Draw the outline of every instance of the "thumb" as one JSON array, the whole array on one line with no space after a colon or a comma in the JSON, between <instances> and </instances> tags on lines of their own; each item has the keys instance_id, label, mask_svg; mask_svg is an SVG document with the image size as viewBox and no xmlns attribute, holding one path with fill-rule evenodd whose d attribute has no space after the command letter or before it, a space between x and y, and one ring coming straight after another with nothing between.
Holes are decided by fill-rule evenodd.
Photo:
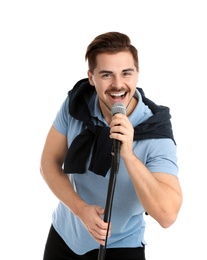
<instances>
[{"instance_id":1,"label":"thumb","mask_svg":"<svg viewBox=\"0 0 207 260\"><path fill-rule=\"evenodd\" d=\"M104 208L97 206L96 208L97 212L99 215L103 215L104 213Z\"/></svg>"}]
</instances>

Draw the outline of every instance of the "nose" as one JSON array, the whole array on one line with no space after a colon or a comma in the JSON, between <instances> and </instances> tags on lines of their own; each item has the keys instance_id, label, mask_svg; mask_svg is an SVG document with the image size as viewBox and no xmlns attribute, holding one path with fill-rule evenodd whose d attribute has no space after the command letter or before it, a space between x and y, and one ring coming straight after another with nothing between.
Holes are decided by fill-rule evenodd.
<instances>
[{"instance_id":1,"label":"nose","mask_svg":"<svg viewBox=\"0 0 207 260\"><path fill-rule=\"evenodd\" d=\"M121 76L114 76L113 79L111 86L117 89L121 89L123 86L123 80Z\"/></svg>"}]
</instances>

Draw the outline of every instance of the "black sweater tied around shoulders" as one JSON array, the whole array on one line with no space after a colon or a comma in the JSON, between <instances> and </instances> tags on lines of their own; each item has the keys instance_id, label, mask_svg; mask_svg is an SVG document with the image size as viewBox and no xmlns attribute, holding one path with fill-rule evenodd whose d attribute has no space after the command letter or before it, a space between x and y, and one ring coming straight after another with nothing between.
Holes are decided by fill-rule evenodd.
<instances>
[{"instance_id":1,"label":"black sweater tied around shoulders","mask_svg":"<svg viewBox=\"0 0 207 260\"><path fill-rule=\"evenodd\" d=\"M92 87L86 77L76 83L72 90L68 91L69 99L69 111L70 115L84 124L86 128L79 134L74 139L67 152L64 163L64 173L77 173L82 174L86 172L86 163L90 155L91 149L93 149L90 163L88 169L96 174L101 175L105 177L111 166L111 153L113 144L113 140L109 136L110 127L106 126L102 126L94 125L88 106L88 102L94 93L96 88ZM152 116L142 123L138 124L134 129L134 140L138 141L139 140L159 138L169 138L173 140L176 145L173 135L172 126L170 120L171 116L169 112L169 107L157 105L154 102L145 97L143 90L141 88L137 88L141 94L144 104L150 108L153 114Z\"/></svg>"}]
</instances>

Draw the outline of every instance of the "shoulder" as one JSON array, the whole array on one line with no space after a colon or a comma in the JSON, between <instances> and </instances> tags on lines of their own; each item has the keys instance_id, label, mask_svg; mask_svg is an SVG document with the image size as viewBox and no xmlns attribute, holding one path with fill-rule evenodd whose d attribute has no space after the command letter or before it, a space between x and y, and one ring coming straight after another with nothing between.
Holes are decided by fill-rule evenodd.
<instances>
[{"instance_id":1,"label":"shoulder","mask_svg":"<svg viewBox=\"0 0 207 260\"><path fill-rule=\"evenodd\" d=\"M178 175L177 154L177 147L171 138L159 138L157 139L150 139L138 141L136 142L134 152L135 150L135 153L138 157L146 166L151 172L164 172L172 174L176 176Z\"/></svg>"}]
</instances>

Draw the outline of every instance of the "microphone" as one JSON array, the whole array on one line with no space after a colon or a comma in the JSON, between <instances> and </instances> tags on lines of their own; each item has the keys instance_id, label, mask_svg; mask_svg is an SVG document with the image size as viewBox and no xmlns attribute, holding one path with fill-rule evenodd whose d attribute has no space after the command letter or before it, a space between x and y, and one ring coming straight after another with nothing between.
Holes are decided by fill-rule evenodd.
<instances>
[{"instance_id":1,"label":"microphone","mask_svg":"<svg viewBox=\"0 0 207 260\"><path fill-rule=\"evenodd\" d=\"M110 175L106 202L104 216L104 222L110 222L111 216L113 197L115 188L116 178L119 169L120 155L120 149L121 143L118 139L113 139L112 158L111 170ZM122 103L117 102L112 106L111 113L113 117L116 113L126 114L126 108L124 104ZM105 259L106 249L107 239L109 227L108 228L105 241L105 246L101 245L100 246L98 256L98 260L103 260Z\"/></svg>"},{"instance_id":2,"label":"microphone","mask_svg":"<svg viewBox=\"0 0 207 260\"><path fill-rule=\"evenodd\" d=\"M125 115L126 113L126 108L124 104L119 102L115 103L112 107L111 112L113 117L116 114L120 113ZM115 139L113 141L113 153L112 153L114 156L116 163L119 164L120 156L120 150L121 142L119 140Z\"/></svg>"},{"instance_id":3,"label":"microphone","mask_svg":"<svg viewBox=\"0 0 207 260\"><path fill-rule=\"evenodd\" d=\"M115 103L112 107L112 108L111 112L113 116L118 113L125 114L126 114L126 108L124 104L119 102Z\"/></svg>"}]
</instances>

